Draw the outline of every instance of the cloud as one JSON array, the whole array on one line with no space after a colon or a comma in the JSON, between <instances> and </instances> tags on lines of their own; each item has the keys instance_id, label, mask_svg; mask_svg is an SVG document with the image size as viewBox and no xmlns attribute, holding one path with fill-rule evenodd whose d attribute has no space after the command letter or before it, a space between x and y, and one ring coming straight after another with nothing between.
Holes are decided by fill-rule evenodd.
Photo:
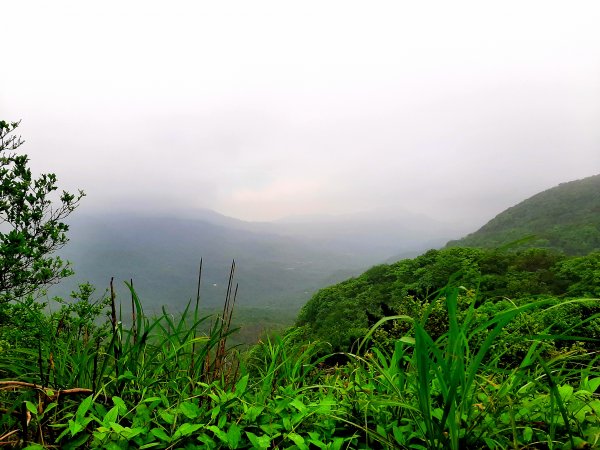
<instances>
[{"instance_id":1,"label":"cloud","mask_svg":"<svg viewBox=\"0 0 600 450\"><path fill-rule=\"evenodd\" d=\"M293 213L349 212L393 205L442 217L453 215L479 222L529 195L562 182L600 172L600 55L600 33L596 24L600 6L590 0L567 6L561 1L484 3L467 1L422 3L394 2L304 2L295 5L272 1L218 3L182 2L167 6L157 1L104 2L101 6L75 1L9 3L3 11L8 19L0 30L6 64L0 87L0 113L3 119L23 119L21 130L35 170L56 172L66 187L87 189L89 208L135 205L152 211L206 207L247 219L270 219Z\"/></svg>"}]
</instances>

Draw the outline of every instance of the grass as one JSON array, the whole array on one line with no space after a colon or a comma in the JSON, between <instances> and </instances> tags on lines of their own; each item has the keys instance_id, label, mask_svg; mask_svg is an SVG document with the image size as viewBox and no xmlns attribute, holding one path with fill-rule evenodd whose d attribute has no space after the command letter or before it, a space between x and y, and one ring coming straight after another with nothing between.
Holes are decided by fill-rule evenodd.
<instances>
[{"instance_id":1,"label":"grass","mask_svg":"<svg viewBox=\"0 0 600 450\"><path fill-rule=\"evenodd\" d=\"M7 349L0 354L2 418L0 422L0 445L16 448L293 448L302 449L383 448L442 449L487 448L505 449L528 448L598 448L600 440L600 372L597 354L565 351L547 359L541 350L545 340L577 340L577 326L567 335L552 335L551 330L529 338L529 347L520 363L511 368L501 364L502 354L495 348L506 327L525 311L558 308L544 300L504 310L485 322L480 322L475 301L464 303L460 288L448 287L441 291L419 319L403 316L384 318L371 329L344 366L328 366L327 344L308 340L299 330L267 338L243 354L228 345L235 302L232 265L229 287L221 316L201 316L199 298L176 317L164 309L161 314L147 318L132 283L128 284L131 295L130 325L124 325L123 314L112 295L107 320L95 322L85 315L93 305L77 310L82 314L40 322L38 347ZM387 350L373 345L372 338L378 328L393 320L411 323L411 331ZM427 331L428 314L437 304L447 309L447 331L435 339Z\"/></svg>"},{"instance_id":2,"label":"grass","mask_svg":"<svg viewBox=\"0 0 600 450\"><path fill-rule=\"evenodd\" d=\"M485 323L476 322L475 302L471 302L463 319L459 321L457 288L445 288L436 299L445 303L448 314L448 331L434 341L426 331L427 313L418 321L414 321L414 340L409 338L398 340L392 355L386 355L374 348L365 357L355 356L354 381L363 388L355 393L355 402L362 407L356 414L356 419L363 417L362 423L357 423L365 432L365 440L376 440L382 447L397 448L457 449L466 448L579 448L583 445L598 446L600 402L596 391L600 382L598 355L589 354L575 358L567 353L546 362L538 350L540 340L533 338L527 355L519 366L509 370L498 365L499 355L490 357L491 347L506 326L520 314L528 310L545 308L548 302L535 302L505 311ZM573 336L547 336L543 339L578 339ZM375 395L364 396L365 386ZM405 316L395 319L412 320Z\"/></svg>"}]
</instances>

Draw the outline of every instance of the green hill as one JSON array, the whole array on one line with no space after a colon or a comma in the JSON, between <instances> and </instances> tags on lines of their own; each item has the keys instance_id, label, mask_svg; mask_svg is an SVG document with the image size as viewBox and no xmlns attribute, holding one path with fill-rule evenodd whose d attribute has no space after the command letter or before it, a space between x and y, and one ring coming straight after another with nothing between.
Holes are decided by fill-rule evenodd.
<instances>
[{"instance_id":1,"label":"green hill","mask_svg":"<svg viewBox=\"0 0 600 450\"><path fill-rule=\"evenodd\" d=\"M600 291L598 280L600 276L600 252L578 257L569 257L553 250L541 249L527 249L515 252L492 249L462 248L431 250L416 258L402 260L390 265L380 265L373 267L358 277L349 279L339 284L320 290L301 310L296 325L303 328L309 338L330 342L334 351L348 351L381 317L401 314L413 317L420 317L435 298L435 293L449 284L460 286L467 298L476 298L478 302L485 302L491 308L506 302L526 303L535 298L555 298L558 302L570 297L598 298ZM435 318L435 313L428 322L434 334L436 327L447 320L443 317ZM590 317L590 311L571 311L572 316ZM545 322L540 317L532 319L538 327ZM549 323L557 317L547 317ZM399 336L407 330L399 329ZM600 322L595 322L594 327L600 326Z\"/></svg>"},{"instance_id":2,"label":"green hill","mask_svg":"<svg viewBox=\"0 0 600 450\"><path fill-rule=\"evenodd\" d=\"M503 246L530 236L533 237L518 247L537 247L558 250L570 255L583 255L600 249L600 174L579 180L564 183L535 195L501 213L477 231L459 240L451 241L446 245L450 247L477 247L490 248Z\"/></svg>"},{"instance_id":3,"label":"green hill","mask_svg":"<svg viewBox=\"0 0 600 450\"><path fill-rule=\"evenodd\" d=\"M600 276L600 174L580 180L566 183L540 193L503 212L479 230L460 240L451 241L444 250L431 250L421 256L373 267L360 276L321 290L303 307L296 323L310 338L330 342L334 351L348 351L381 318L398 314L419 318L428 308L438 308L431 303L436 293L450 282L464 289L464 298L485 303L491 317L504 302L527 303L536 298L547 298L560 303L568 297L599 297L598 281ZM428 322L434 336L445 319L432 313ZM536 326L551 326L556 317L525 319ZM397 337L408 331L401 326L396 330L382 328L384 332ZM579 317L589 317L590 311L574 310L567 313Z\"/></svg>"}]
</instances>

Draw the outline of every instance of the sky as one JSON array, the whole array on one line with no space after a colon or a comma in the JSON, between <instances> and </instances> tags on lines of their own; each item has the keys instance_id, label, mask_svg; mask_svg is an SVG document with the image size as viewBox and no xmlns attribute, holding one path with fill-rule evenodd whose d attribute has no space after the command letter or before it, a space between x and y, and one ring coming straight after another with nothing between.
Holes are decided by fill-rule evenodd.
<instances>
[{"instance_id":1,"label":"sky","mask_svg":"<svg viewBox=\"0 0 600 450\"><path fill-rule=\"evenodd\" d=\"M564 182L600 173L600 3L596 1L349 1L111 1L3 1L1 25L0 120L22 120L19 130L35 171L57 173L61 188L88 193L80 209L89 212L131 210L186 213L202 207L245 220L272 220L292 215L344 214L373 209L426 214L440 220L482 224L503 210L540 191Z\"/></svg>"}]
</instances>

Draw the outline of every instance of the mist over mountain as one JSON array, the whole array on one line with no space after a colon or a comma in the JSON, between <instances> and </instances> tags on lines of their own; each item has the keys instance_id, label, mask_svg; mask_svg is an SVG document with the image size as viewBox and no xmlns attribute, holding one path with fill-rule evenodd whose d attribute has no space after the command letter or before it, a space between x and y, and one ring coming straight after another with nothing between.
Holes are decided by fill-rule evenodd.
<instances>
[{"instance_id":1,"label":"mist over mountain","mask_svg":"<svg viewBox=\"0 0 600 450\"><path fill-rule=\"evenodd\" d=\"M525 238L530 238L512 247L514 248L537 247L554 249L570 255L584 255L590 252L600 250L600 174L564 183L539 193L502 212L478 230L458 240L450 241L448 247L464 246L469 247L497 247L504 246Z\"/></svg>"},{"instance_id":2,"label":"mist over mountain","mask_svg":"<svg viewBox=\"0 0 600 450\"><path fill-rule=\"evenodd\" d=\"M402 217L375 212L307 219L296 217L274 222L248 222L225 216L210 210L192 210L183 217L125 213L98 215L74 215L70 221L70 243L61 250L61 256L72 262L76 274L50 290L50 295L66 295L81 282L89 281L101 291L107 288L111 277L115 278L118 297L127 298L128 294L123 281L133 280L135 288L147 307L153 310L162 305L180 308L196 295L199 261L203 259L201 294L202 304L209 307L221 305L225 295L231 261L236 260L235 282L239 283L238 304L242 306L274 308L284 307L296 311L320 288L358 274L367 268L402 252L418 252L430 248L432 240L443 241L460 234L460 227L455 224L444 224L423 216L406 214Z\"/></svg>"},{"instance_id":3,"label":"mist over mountain","mask_svg":"<svg viewBox=\"0 0 600 450\"><path fill-rule=\"evenodd\" d=\"M498 301L526 299L527 303L538 296L577 297L597 298L600 255L600 174L582 179L563 183L539 193L503 211L478 230L461 239L449 241L444 249L427 251L422 254L405 251L395 255L382 264L372 267L360 275L318 291L300 311L297 322L311 338L332 343L334 351L351 351L353 345L360 339L384 316L406 315L415 318L425 310L430 323L436 323L431 318L433 309L423 308L425 303L436 297L436 293L452 282L477 293L478 301L491 304ZM581 316L591 321L592 313L584 309ZM549 316L553 322L556 316Z\"/></svg>"}]
</instances>

